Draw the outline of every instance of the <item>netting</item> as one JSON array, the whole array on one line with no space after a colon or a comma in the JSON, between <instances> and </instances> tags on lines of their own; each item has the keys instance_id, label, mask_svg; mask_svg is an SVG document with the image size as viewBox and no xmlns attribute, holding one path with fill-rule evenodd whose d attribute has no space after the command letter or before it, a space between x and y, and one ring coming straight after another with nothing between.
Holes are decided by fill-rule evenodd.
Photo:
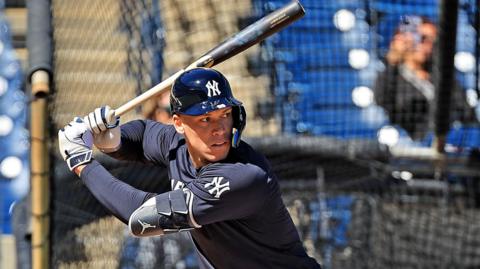
<instances>
[{"instance_id":1,"label":"netting","mask_svg":"<svg viewBox=\"0 0 480 269\"><path fill-rule=\"evenodd\" d=\"M322 1L302 0L307 16L258 45L218 66L230 81L236 97L244 102L248 116L245 138L268 157L280 181L285 201L309 254L328 268L471 268L480 266L479 242L477 238L479 196L477 151L480 135L478 127L478 5L475 1L461 0L459 6L455 62L455 80L450 104L437 104L435 71L437 55L430 30L420 29L421 23L431 21L440 36L439 3L431 0L419 1ZM187 65L220 42L288 1L239 0L235 1L207 0L190 1L184 0L98 1L53 0L52 4L55 48L55 94L51 104L52 129L59 129L76 115L83 115L106 103L115 108ZM139 240L131 237L120 222L111 217L67 168L54 145L55 167L52 212L52 263L59 268L196 268L197 264L190 244L184 234ZM96 157L117 177L143 190L162 192L170 187L165 171L150 166L120 162L96 153ZM444 163L425 158L422 151L432 144L434 126L451 122ZM449 110L452 120L434 122L433 107ZM395 39L401 39L400 45L411 45L401 53L391 54ZM409 158L397 158L393 148L411 149ZM139 110L122 117L123 122L140 117Z\"/></svg>"}]
</instances>

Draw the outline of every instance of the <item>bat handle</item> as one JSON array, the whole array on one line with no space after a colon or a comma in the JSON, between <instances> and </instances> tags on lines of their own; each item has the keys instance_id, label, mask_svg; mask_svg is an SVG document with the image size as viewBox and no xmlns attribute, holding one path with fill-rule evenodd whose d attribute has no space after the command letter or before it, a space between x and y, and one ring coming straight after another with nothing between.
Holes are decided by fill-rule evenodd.
<instances>
[{"instance_id":1,"label":"bat handle","mask_svg":"<svg viewBox=\"0 0 480 269\"><path fill-rule=\"evenodd\" d=\"M109 110L106 116L106 117L108 124L114 123L115 122L114 120L116 116L115 112L116 111L112 109L110 110Z\"/></svg>"}]
</instances>

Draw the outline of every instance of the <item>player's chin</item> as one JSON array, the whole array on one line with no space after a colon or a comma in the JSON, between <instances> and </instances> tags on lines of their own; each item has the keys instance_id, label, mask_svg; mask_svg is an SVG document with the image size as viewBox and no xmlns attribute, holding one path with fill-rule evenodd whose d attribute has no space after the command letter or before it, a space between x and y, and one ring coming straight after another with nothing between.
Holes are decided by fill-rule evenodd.
<instances>
[{"instance_id":1,"label":"player's chin","mask_svg":"<svg viewBox=\"0 0 480 269\"><path fill-rule=\"evenodd\" d=\"M226 158L229 152L231 146L230 142L225 142L221 144L215 144L210 146L208 152L207 156L208 155L207 159L211 162L214 162L222 160Z\"/></svg>"}]
</instances>

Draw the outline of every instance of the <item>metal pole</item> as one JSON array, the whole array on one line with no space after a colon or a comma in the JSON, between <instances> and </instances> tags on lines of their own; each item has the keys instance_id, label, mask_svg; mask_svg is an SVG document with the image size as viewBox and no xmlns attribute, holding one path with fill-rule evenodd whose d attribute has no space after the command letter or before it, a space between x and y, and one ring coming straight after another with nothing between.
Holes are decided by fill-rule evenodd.
<instances>
[{"instance_id":1,"label":"metal pole","mask_svg":"<svg viewBox=\"0 0 480 269\"><path fill-rule=\"evenodd\" d=\"M454 57L456 46L457 25L458 11L458 0L442 0L440 3L440 9L437 47L435 52L437 57L434 60L434 66L433 70L435 90L435 104L433 113L434 119L434 125L435 139L432 146L440 153L443 153L446 140L446 136L450 128L450 101L455 83Z\"/></svg>"},{"instance_id":2,"label":"metal pole","mask_svg":"<svg viewBox=\"0 0 480 269\"><path fill-rule=\"evenodd\" d=\"M38 70L32 74L31 79L32 98L30 119L31 135L31 192L32 202L31 206L32 222L32 269L45 269L50 268L49 263L50 252L49 249L49 236L50 238L49 227L50 218L49 205L50 191L49 172L48 135L47 118L48 120L47 99L49 92L49 74L43 70Z\"/></svg>"},{"instance_id":3,"label":"metal pole","mask_svg":"<svg viewBox=\"0 0 480 269\"><path fill-rule=\"evenodd\" d=\"M53 52L52 39L52 21L51 4L50 0L30 0L26 2L28 10L27 46L29 54L29 65L28 80L31 86L30 124L31 144L31 223L32 235L31 239L32 251L32 269L45 269L50 268L50 214L49 210L50 196L50 169L49 150L48 143L49 139L48 126L48 109L47 105L50 92L50 79L52 76L52 56Z\"/></svg>"}]
</instances>

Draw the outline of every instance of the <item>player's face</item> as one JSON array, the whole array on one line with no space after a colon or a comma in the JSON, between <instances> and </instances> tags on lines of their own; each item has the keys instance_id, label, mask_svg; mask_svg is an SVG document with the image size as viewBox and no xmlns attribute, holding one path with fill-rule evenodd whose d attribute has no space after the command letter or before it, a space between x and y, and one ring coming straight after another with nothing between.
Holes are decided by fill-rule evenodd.
<instances>
[{"instance_id":1,"label":"player's face","mask_svg":"<svg viewBox=\"0 0 480 269\"><path fill-rule=\"evenodd\" d=\"M227 108L216 110L200 116L180 115L174 115L174 122L177 132L181 133L185 136L190 156L196 168L201 167L209 163L213 163L225 159L227 156L231 146L231 134L233 125L232 110L230 107Z\"/></svg>"}]
</instances>

